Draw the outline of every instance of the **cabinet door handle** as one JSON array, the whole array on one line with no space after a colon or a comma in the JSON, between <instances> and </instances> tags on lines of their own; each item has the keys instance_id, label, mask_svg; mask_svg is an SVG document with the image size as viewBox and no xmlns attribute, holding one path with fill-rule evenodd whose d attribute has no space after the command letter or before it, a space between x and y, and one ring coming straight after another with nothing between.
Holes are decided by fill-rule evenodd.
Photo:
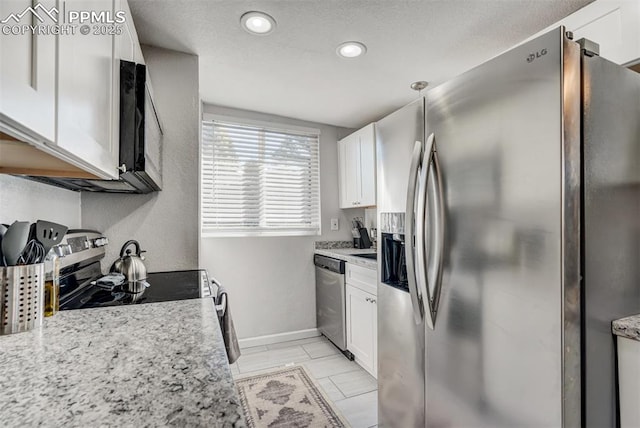
<instances>
[{"instance_id":1,"label":"cabinet door handle","mask_svg":"<svg viewBox=\"0 0 640 428\"><path fill-rule=\"evenodd\" d=\"M126 164L123 163L122 165L117 168L118 170L119 171L123 173L127 172L127 169Z\"/></svg>"},{"instance_id":2,"label":"cabinet door handle","mask_svg":"<svg viewBox=\"0 0 640 428\"><path fill-rule=\"evenodd\" d=\"M419 190L419 175L421 163L423 155L423 145L421 141L415 141L409 172L409 178L407 190L405 217L405 237L406 271L415 324L420 324L424 318L424 312L423 303L418 284L414 245L419 244L420 240L414 237L415 219L415 209L416 195Z\"/></svg>"}]
</instances>

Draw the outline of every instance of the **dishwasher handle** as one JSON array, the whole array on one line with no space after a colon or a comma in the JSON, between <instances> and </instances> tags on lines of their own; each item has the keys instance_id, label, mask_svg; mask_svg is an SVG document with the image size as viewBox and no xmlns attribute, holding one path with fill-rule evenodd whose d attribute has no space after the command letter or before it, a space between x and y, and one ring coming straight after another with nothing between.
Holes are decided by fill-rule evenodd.
<instances>
[{"instance_id":1,"label":"dishwasher handle","mask_svg":"<svg viewBox=\"0 0 640 428\"><path fill-rule=\"evenodd\" d=\"M314 254L314 265L320 268L326 269L332 272L343 274L345 273L345 261L317 254Z\"/></svg>"}]
</instances>

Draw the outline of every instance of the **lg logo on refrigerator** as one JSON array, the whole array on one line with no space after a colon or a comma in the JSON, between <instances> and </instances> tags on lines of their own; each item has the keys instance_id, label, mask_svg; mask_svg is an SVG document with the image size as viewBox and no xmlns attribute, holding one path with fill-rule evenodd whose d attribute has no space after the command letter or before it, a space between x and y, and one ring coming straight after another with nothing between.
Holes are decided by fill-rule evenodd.
<instances>
[{"instance_id":1,"label":"lg logo on refrigerator","mask_svg":"<svg viewBox=\"0 0 640 428\"><path fill-rule=\"evenodd\" d=\"M534 53L529 54L527 58L527 62L531 63L532 62L536 59L541 57L547 54L547 48L543 49Z\"/></svg>"}]
</instances>

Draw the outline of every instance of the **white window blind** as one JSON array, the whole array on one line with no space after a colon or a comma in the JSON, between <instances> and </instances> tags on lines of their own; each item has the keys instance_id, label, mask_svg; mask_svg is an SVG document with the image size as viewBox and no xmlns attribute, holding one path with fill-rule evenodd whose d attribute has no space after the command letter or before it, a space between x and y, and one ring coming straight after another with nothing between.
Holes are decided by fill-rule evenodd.
<instances>
[{"instance_id":1,"label":"white window blind","mask_svg":"<svg viewBox=\"0 0 640 428\"><path fill-rule=\"evenodd\" d=\"M203 236L304 235L318 234L320 230L319 159L319 131L311 132L221 120L204 120L202 125L201 184L201 210L202 230Z\"/></svg>"}]
</instances>

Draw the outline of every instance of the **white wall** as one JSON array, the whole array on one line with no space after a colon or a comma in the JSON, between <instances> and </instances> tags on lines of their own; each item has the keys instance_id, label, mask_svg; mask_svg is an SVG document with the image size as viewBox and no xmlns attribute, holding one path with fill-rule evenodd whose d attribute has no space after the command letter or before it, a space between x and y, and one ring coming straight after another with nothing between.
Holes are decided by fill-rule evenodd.
<instances>
[{"instance_id":1,"label":"white wall","mask_svg":"<svg viewBox=\"0 0 640 428\"><path fill-rule=\"evenodd\" d=\"M65 225L71 228L79 228L81 224L81 198L79 193L9 175L0 174L0 223L9 224L16 220L34 222L39 219L51 221Z\"/></svg>"},{"instance_id":2,"label":"white wall","mask_svg":"<svg viewBox=\"0 0 640 428\"><path fill-rule=\"evenodd\" d=\"M289 237L214 238L202 238L200 245L200 265L228 288L235 327L240 338L247 338L308 329L316 327L315 310L315 272L313 262L314 240L351 240L350 219L356 216L364 217L364 209L341 210L338 206L338 188L337 139L349 133L349 130L265 114L209 105L204 105L203 112L262 121L316 128L320 131L321 236ZM333 216L339 218L340 231L330 231L330 220Z\"/></svg>"},{"instance_id":3,"label":"white wall","mask_svg":"<svg viewBox=\"0 0 640 428\"><path fill-rule=\"evenodd\" d=\"M123 243L130 239L136 239L147 252L145 263L148 271L191 269L197 268L198 252L198 167L200 112L198 77L198 57L170 50L144 46L143 53L147 64L164 133L162 157L163 167L163 191L142 195L87 193L82 194L82 226L104 232L110 241L105 260L108 265L116 259Z\"/></svg>"}]
</instances>

